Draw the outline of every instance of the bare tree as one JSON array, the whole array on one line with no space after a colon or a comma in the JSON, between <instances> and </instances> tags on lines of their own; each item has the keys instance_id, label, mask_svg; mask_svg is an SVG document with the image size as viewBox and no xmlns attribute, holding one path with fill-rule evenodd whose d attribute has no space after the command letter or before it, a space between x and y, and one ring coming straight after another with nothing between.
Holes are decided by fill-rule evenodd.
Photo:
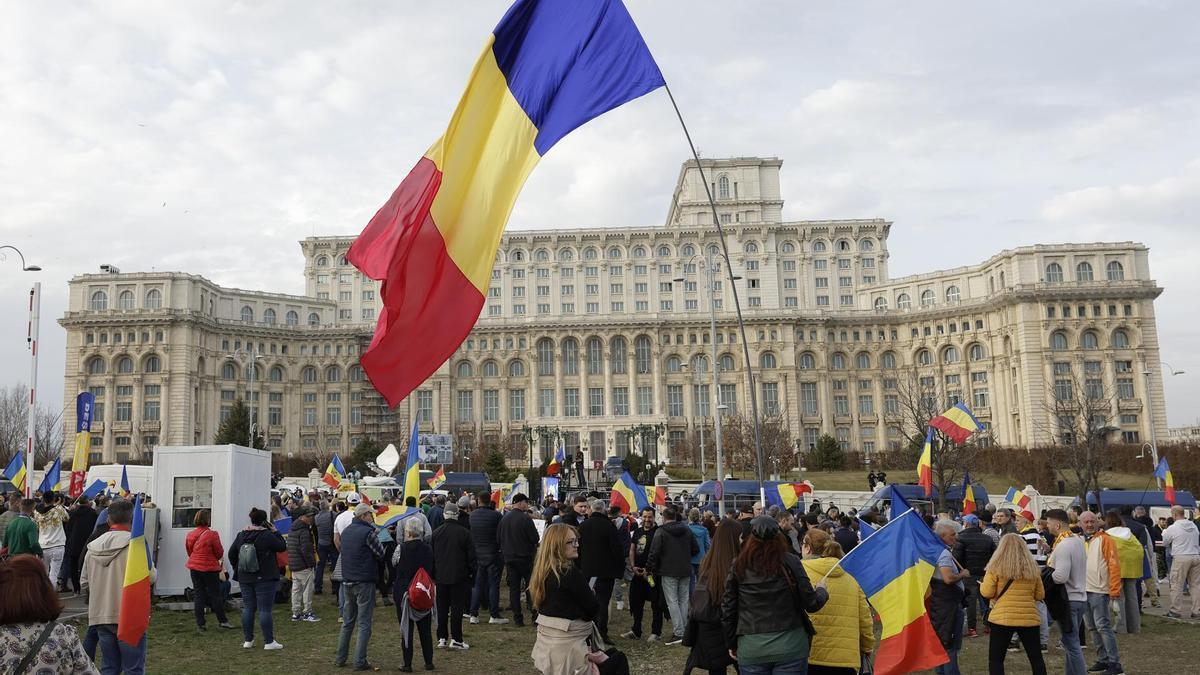
<instances>
[{"instance_id":1,"label":"bare tree","mask_svg":"<svg viewBox=\"0 0 1200 675\"><path fill-rule=\"evenodd\" d=\"M760 437L763 453L764 473L781 473L796 465L796 448L786 415L760 415ZM739 415L730 415L722 419L722 443L724 447L724 456L729 468L750 472L755 470L758 460L754 445L754 433L752 421Z\"/></svg>"},{"instance_id":2,"label":"bare tree","mask_svg":"<svg viewBox=\"0 0 1200 675\"><path fill-rule=\"evenodd\" d=\"M62 456L64 441L64 432L62 420L63 412L61 408L56 411L44 404L39 404L37 410L35 420L34 449L35 459L35 465L44 466Z\"/></svg>"},{"instance_id":3,"label":"bare tree","mask_svg":"<svg viewBox=\"0 0 1200 675\"><path fill-rule=\"evenodd\" d=\"M24 451L28 442L29 390L24 383L16 383L0 390L0 458L7 460L16 453ZM64 439L61 408L56 410L41 402L37 407L34 429L34 465L40 469L61 455Z\"/></svg>"},{"instance_id":4,"label":"bare tree","mask_svg":"<svg viewBox=\"0 0 1200 675\"><path fill-rule=\"evenodd\" d=\"M1108 454L1108 437L1117 430L1112 424L1113 416L1114 392L1105 385L1101 372L1086 364L1080 369L1073 363L1064 361L1053 364L1053 377L1044 405L1046 415L1038 426L1042 435L1050 444L1046 451L1057 474L1065 481L1073 479L1079 495L1086 503L1086 492L1100 490L1100 474L1107 462Z\"/></svg>"}]
</instances>

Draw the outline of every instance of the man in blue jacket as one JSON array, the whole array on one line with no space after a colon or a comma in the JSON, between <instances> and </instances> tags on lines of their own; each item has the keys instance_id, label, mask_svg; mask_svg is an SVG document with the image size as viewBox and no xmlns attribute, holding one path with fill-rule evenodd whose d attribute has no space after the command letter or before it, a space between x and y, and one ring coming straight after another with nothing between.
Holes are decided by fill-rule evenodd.
<instances>
[{"instance_id":1,"label":"man in blue jacket","mask_svg":"<svg viewBox=\"0 0 1200 675\"><path fill-rule=\"evenodd\" d=\"M367 649L372 629L379 561L384 560L384 548L378 539L372 506L360 504L353 510L353 520L341 535L341 546L342 588L345 598L342 614L342 622L335 661L335 666L342 667L346 663L351 635L357 623L358 633L355 655L355 671L369 671L374 669L367 661Z\"/></svg>"},{"instance_id":2,"label":"man in blue jacket","mask_svg":"<svg viewBox=\"0 0 1200 675\"><path fill-rule=\"evenodd\" d=\"M474 547L477 568L469 606L470 624L479 624L478 614L485 592L490 614L489 624L505 624L509 621L501 616L500 609L499 589L502 565L498 532L501 515L497 512L489 494L481 494L479 498L479 506L470 512L469 523L471 541Z\"/></svg>"}]
</instances>

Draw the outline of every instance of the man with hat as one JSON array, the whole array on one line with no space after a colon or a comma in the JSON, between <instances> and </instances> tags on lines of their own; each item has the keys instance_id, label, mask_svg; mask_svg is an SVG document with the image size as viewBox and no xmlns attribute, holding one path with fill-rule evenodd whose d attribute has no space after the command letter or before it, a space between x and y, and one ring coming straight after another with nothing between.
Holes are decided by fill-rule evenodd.
<instances>
[{"instance_id":1,"label":"man with hat","mask_svg":"<svg viewBox=\"0 0 1200 675\"><path fill-rule=\"evenodd\" d=\"M992 538L982 531L980 519L972 513L963 518L964 529L957 535L953 554L956 560L971 573L970 577L964 580L967 594L967 637L977 637L977 610L982 609L983 618L986 622L988 608L987 601L979 595L979 586L985 574L985 568L996 548Z\"/></svg>"},{"instance_id":2,"label":"man with hat","mask_svg":"<svg viewBox=\"0 0 1200 675\"><path fill-rule=\"evenodd\" d=\"M497 536L503 559L508 580L510 607L515 625L523 627L524 621L521 606L522 588L527 589L531 576L533 563L539 541L538 533L530 515L528 497L524 494L518 493L512 496L512 509L502 517L498 525ZM530 598L526 590L526 602L529 606L532 619L536 619Z\"/></svg>"},{"instance_id":3,"label":"man with hat","mask_svg":"<svg viewBox=\"0 0 1200 675\"><path fill-rule=\"evenodd\" d=\"M374 669L367 661L367 649L372 630L378 568L378 562L384 559L384 549L378 538L374 522L374 510L368 505L359 503L352 512L351 523L340 535L340 552L339 563L342 579L342 622L335 661L336 667L344 666L347 660L351 634L357 625L358 633L355 655L355 670L368 671Z\"/></svg>"},{"instance_id":4,"label":"man with hat","mask_svg":"<svg viewBox=\"0 0 1200 675\"><path fill-rule=\"evenodd\" d=\"M293 509L292 514L293 523L287 537L288 566L292 575L291 603L292 607L292 621L319 621L312 611L316 559L315 555L313 529L314 510L311 506L302 505Z\"/></svg>"},{"instance_id":5,"label":"man with hat","mask_svg":"<svg viewBox=\"0 0 1200 675\"><path fill-rule=\"evenodd\" d=\"M447 504L444 511L444 522L433 534L431 540L434 562L433 579L436 585L438 647L448 647L455 650L465 650L470 647L464 640L462 624L463 616L466 611L476 565L475 552L467 526L459 520L459 511L457 505Z\"/></svg>"}]
</instances>

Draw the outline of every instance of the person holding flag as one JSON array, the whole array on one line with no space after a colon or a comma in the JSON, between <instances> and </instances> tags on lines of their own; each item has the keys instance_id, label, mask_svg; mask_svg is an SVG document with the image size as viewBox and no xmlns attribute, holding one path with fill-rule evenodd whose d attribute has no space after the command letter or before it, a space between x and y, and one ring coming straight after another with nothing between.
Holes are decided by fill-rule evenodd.
<instances>
[{"instance_id":1,"label":"person holding flag","mask_svg":"<svg viewBox=\"0 0 1200 675\"><path fill-rule=\"evenodd\" d=\"M128 498L131 494L131 492L127 470L127 465L123 465L121 479L119 487L119 495L124 498Z\"/></svg>"},{"instance_id":2,"label":"person holding flag","mask_svg":"<svg viewBox=\"0 0 1200 675\"><path fill-rule=\"evenodd\" d=\"M95 627L106 672L120 672L139 675L145 672L146 646L146 630L150 613L149 594L154 572L145 553L144 533L140 537L142 547L138 559L130 564L134 503L127 500L117 500L108 506L108 530L88 544L84 557L80 588L89 595L88 610L89 630ZM126 610L126 580L132 566L133 582ZM140 584L145 587L144 606L134 595L141 590Z\"/></svg>"},{"instance_id":3,"label":"person holding flag","mask_svg":"<svg viewBox=\"0 0 1200 675\"><path fill-rule=\"evenodd\" d=\"M335 491L346 481L347 473L338 455L334 453L322 478L322 482Z\"/></svg>"},{"instance_id":4,"label":"person holding flag","mask_svg":"<svg viewBox=\"0 0 1200 675\"><path fill-rule=\"evenodd\" d=\"M918 472L918 485L924 488L925 498L932 499L933 495L932 451L934 436L934 428L928 428L923 450L918 461L917 474Z\"/></svg>"}]
</instances>

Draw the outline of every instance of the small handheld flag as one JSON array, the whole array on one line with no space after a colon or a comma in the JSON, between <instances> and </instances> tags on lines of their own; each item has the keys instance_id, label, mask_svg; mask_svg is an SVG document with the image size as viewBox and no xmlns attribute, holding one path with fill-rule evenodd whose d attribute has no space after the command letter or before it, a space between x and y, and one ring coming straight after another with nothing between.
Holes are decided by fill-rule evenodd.
<instances>
[{"instance_id":1,"label":"small handheld flag","mask_svg":"<svg viewBox=\"0 0 1200 675\"><path fill-rule=\"evenodd\" d=\"M1009 487L1004 500L1015 505L1020 509L1024 509L1029 503L1032 500L1020 490L1019 490L1014 487Z\"/></svg>"},{"instance_id":2,"label":"small handheld flag","mask_svg":"<svg viewBox=\"0 0 1200 675\"><path fill-rule=\"evenodd\" d=\"M44 494L48 492L56 492L60 490L61 486L61 459L57 457L47 470L37 490Z\"/></svg>"},{"instance_id":3,"label":"small handheld flag","mask_svg":"<svg viewBox=\"0 0 1200 675\"><path fill-rule=\"evenodd\" d=\"M120 496L127 497L131 494L127 471L127 465L123 465L122 474L119 489Z\"/></svg>"},{"instance_id":4,"label":"small handheld flag","mask_svg":"<svg viewBox=\"0 0 1200 675\"><path fill-rule=\"evenodd\" d=\"M1155 471L1155 476L1162 481L1164 493L1167 502L1173 506L1176 504L1176 499L1172 471L1171 473L1166 457L1160 459Z\"/></svg>"},{"instance_id":5,"label":"small handheld flag","mask_svg":"<svg viewBox=\"0 0 1200 675\"><path fill-rule=\"evenodd\" d=\"M962 402L956 404L940 415L930 420L929 425L941 431L955 443L960 444L965 443L972 433L983 430L983 426Z\"/></svg>"},{"instance_id":6,"label":"small handheld flag","mask_svg":"<svg viewBox=\"0 0 1200 675\"><path fill-rule=\"evenodd\" d=\"M406 501L410 496L419 502L420 496L420 481L419 474L420 470L419 455L419 439L418 434L419 422L414 420L407 453L407 459L403 487L403 497Z\"/></svg>"},{"instance_id":7,"label":"small handheld flag","mask_svg":"<svg viewBox=\"0 0 1200 675\"><path fill-rule=\"evenodd\" d=\"M918 463L918 485L923 486L926 498L932 498L932 489L933 485L932 470L932 449L934 432L933 428L928 428L927 434L923 450Z\"/></svg>"},{"instance_id":8,"label":"small handheld flag","mask_svg":"<svg viewBox=\"0 0 1200 675\"><path fill-rule=\"evenodd\" d=\"M117 634L118 640L132 646L137 646L146 634L150 618L151 608L151 570L153 565L144 531L144 521L140 497L134 503L124 580L119 611Z\"/></svg>"},{"instance_id":9,"label":"small handheld flag","mask_svg":"<svg viewBox=\"0 0 1200 675\"><path fill-rule=\"evenodd\" d=\"M426 481L430 488L430 489L435 490L445 483L447 479L444 471L444 467L439 467L438 471L429 479Z\"/></svg>"},{"instance_id":10,"label":"small handheld flag","mask_svg":"<svg viewBox=\"0 0 1200 675\"><path fill-rule=\"evenodd\" d=\"M26 476L26 472L24 464L24 454L21 452L17 452L4 470L3 476L12 483L18 491L24 492Z\"/></svg>"}]
</instances>

